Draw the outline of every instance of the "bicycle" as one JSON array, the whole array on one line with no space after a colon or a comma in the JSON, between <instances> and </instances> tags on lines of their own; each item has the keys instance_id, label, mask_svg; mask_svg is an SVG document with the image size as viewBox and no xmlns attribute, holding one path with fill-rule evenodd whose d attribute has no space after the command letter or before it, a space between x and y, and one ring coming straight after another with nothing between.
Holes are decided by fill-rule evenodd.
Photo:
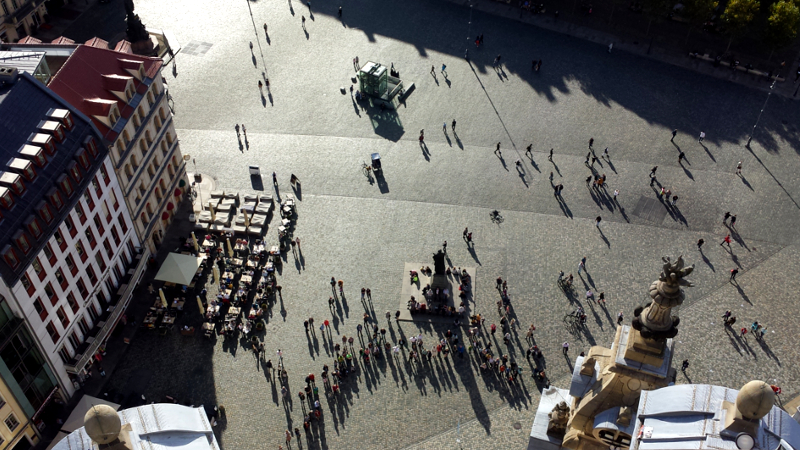
<instances>
[{"instance_id":1,"label":"bicycle","mask_svg":"<svg viewBox=\"0 0 800 450\"><path fill-rule=\"evenodd\" d=\"M361 167L364 174L367 178L369 178L372 170L371 166L366 163L367 162L362 162L362 166Z\"/></svg>"},{"instance_id":2,"label":"bicycle","mask_svg":"<svg viewBox=\"0 0 800 450\"><path fill-rule=\"evenodd\" d=\"M504 220L503 216L496 210L490 213L490 217L493 223L502 223Z\"/></svg>"}]
</instances>

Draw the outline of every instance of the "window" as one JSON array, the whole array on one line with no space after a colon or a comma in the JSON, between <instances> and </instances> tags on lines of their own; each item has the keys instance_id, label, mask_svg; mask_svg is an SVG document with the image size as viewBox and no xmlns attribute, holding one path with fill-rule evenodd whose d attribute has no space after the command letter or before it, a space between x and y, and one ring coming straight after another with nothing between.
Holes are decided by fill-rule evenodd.
<instances>
[{"instance_id":1,"label":"window","mask_svg":"<svg viewBox=\"0 0 800 450\"><path fill-rule=\"evenodd\" d=\"M130 165L126 163L125 168L125 173L128 180L129 181L131 181L133 177L133 172Z\"/></svg>"},{"instance_id":2,"label":"window","mask_svg":"<svg viewBox=\"0 0 800 450\"><path fill-rule=\"evenodd\" d=\"M152 107L154 103L154 97L152 91L149 91L147 94L147 99L149 106L151 106ZM7 12L6 14L8 14Z\"/></svg>"},{"instance_id":3,"label":"window","mask_svg":"<svg viewBox=\"0 0 800 450\"><path fill-rule=\"evenodd\" d=\"M53 322L53 320L46 325L46 330L48 333L53 343L56 344L60 338L60 334L58 332L56 327Z\"/></svg>"},{"instance_id":4,"label":"window","mask_svg":"<svg viewBox=\"0 0 800 450\"><path fill-rule=\"evenodd\" d=\"M89 189L84 190L84 199L89 207L90 210L93 209L94 201ZM91 182L93 188L94 187L98 197L102 195L99 191L100 187L96 177L94 177Z\"/></svg>"},{"instance_id":5,"label":"window","mask_svg":"<svg viewBox=\"0 0 800 450\"><path fill-rule=\"evenodd\" d=\"M40 216L46 223L50 223L53 219L53 217L49 207L43 200L39 205L38 208L38 212Z\"/></svg>"},{"instance_id":6,"label":"window","mask_svg":"<svg viewBox=\"0 0 800 450\"><path fill-rule=\"evenodd\" d=\"M63 290L68 286L68 283L65 277L61 268L57 268L55 272L55 276L57 281Z\"/></svg>"},{"instance_id":7,"label":"window","mask_svg":"<svg viewBox=\"0 0 800 450\"><path fill-rule=\"evenodd\" d=\"M71 361L71 356L66 346L62 346L61 349L59 349L58 353L63 363L67 364Z\"/></svg>"},{"instance_id":8,"label":"window","mask_svg":"<svg viewBox=\"0 0 800 450\"><path fill-rule=\"evenodd\" d=\"M64 204L60 192L53 188L48 195L48 197L50 201L56 209L56 210L60 210L63 206Z\"/></svg>"},{"instance_id":9,"label":"window","mask_svg":"<svg viewBox=\"0 0 800 450\"><path fill-rule=\"evenodd\" d=\"M10 190L5 187L0 187L0 202L5 208L10 209L14 206L14 200Z\"/></svg>"},{"instance_id":10,"label":"window","mask_svg":"<svg viewBox=\"0 0 800 450\"><path fill-rule=\"evenodd\" d=\"M46 272L43 269L37 256L32 262L31 264L35 272L40 280L41 280L46 276Z\"/></svg>"},{"instance_id":11,"label":"window","mask_svg":"<svg viewBox=\"0 0 800 450\"><path fill-rule=\"evenodd\" d=\"M9 430L13 432L20 424L12 412L5 420L5 423Z\"/></svg>"},{"instance_id":12,"label":"window","mask_svg":"<svg viewBox=\"0 0 800 450\"><path fill-rule=\"evenodd\" d=\"M42 298L37 298L34 302L34 307L41 320L45 321L44 320L48 315L48 311L47 311L45 306L41 299Z\"/></svg>"},{"instance_id":13,"label":"window","mask_svg":"<svg viewBox=\"0 0 800 450\"><path fill-rule=\"evenodd\" d=\"M13 240L23 253L27 254L31 249L29 240L22 230L18 230L16 234L14 235Z\"/></svg>"},{"instance_id":14,"label":"window","mask_svg":"<svg viewBox=\"0 0 800 450\"><path fill-rule=\"evenodd\" d=\"M137 157L134 153L132 156L131 154L131 162L134 171L138 169L139 165L139 162Z\"/></svg>"},{"instance_id":15,"label":"window","mask_svg":"<svg viewBox=\"0 0 800 450\"><path fill-rule=\"evenodd\" d=\"M106 265L103 257L101 252L98 251L95 255L95 258L99 268L100 268L101 272L104 272L106 268ZM106 238L106 245L108 241ZM106 249L108 252L108 247ZM109 255L110 259L111 255Z\"/></svg>"},{"instance_id":16,"label":"window","mask_svg":"<svg viewBox=\"0 0 800 450\"><path fill-rule=\"evenodd\" d=\"M61 234L59 230L54 231L54 237L61 250L63 250L66 245L66 243Z\"/></svg>"},{"instance_id":17,"label":"window","mask_svg":"<svg viewBox=\"0 0 800 450\"><path fill-rule=\"evenodd\" d=\"M141 122L139 118L138 114L134 115L133 114L133 119L134 127L138 129L141 125Z\"/></svg>"},{"instance_id":18,"label":"window","mask_svg":"<svg viewBox=\"0 0 800 450\"><path fill-rule=\"evenodd\" d=\"M97 310L95 305L92 302L87 309L92 320L92 321L96 323L99 318L99 314ZM105 303L105 298L104 294L102 290L99 290L97 295L98 301Z\"/></svg>"},{"instance_id":19,"label":"window","mask_svg":"<svg viewBox=\"0 0 800 450\"><path fill-rule=\"evenodd\" d=\"M57 182L60 187L66 196L69 197L73 194L74 191L71 180L65 175L62 175Z\"/></svg>"},{"instance_id":20,"label":"window","mask_svg":"<svg viewBox=\"0 0 800 450\"><path fill-rule=\"evenodd\" d=\"M3 256L5 261L10 267L15 268L20 264L19 260L16 255L14 250L10 245L6 245L3 251Z\"/></svg>"},{"instance_id":21,"label":"window","mask_svg":"<svg viewBox=\"0 0 800 450\"><path fill-rule=\"evenodd\" d=\"M170 178L173 178L175 174L175 172L173 168L172 164L168 164L167 167L167 168Z\"/></svg>"},{"instance_id":22,"label":"window","mask_svg":"<svg viewBox=\"0 0 800 450\"><path fill-rule=\"evenodd\" d=\"M31 282L27 275L28 274L24 274L20 277L20 281L23 287L26 291L30 291L34 287Z\"/></svg>"},{"instance_id":23,"label":"window","mask_svg":"<svg viewBox=\"0 0 800 450\"><path fill-rule=\"evenodd\" d=\"M98 152L98 149L97 144L94 138L90 136L84 141L84 146L89 152L92 156L97 156Z\"/></svg>"},{"instance_id":24,"label":"window","mask_svg":"<svg viewBox=\"0 0 800 450\"><path fill-rule=\"evenodd\" d=\"M117 154L119 159L123 159L122 158L124 154L124 147L121 141L117 141L116 147L117 151Z\"/></svg>"},{"instance_id":25,"label":"window","mask_svg":"<svg viewBox=\"0 0 800 450\"><path fill-rule=\"evenodd\" d=\"M87 266L86 271L90 281L93 286L98 282L97 277L94 270L92 266Z\"/></svg>"},{"instance_id":26,"label":"window","mask_svg":"<svg viewBox=\"0 0 800 450\"><path fill-rule=\"evenodd\" d=\"M67 266L67 267L73 275L77 272L77 268L72 257L70 255L66 255L64 259Z\"/></svg>"},{"instance_id":27,"label":"window","mask_svg":"<svg viewBox=\"0 0 800 450\"><path fill-rule=\"evenodd\" d=\"M105 184L108 185L109 181L110 183L110 178L106 168L105 169L105 164L101 164L99 168L101 174Z\"/></svg>"},{"instance_id":28,"label":"window","mask_svg":"<svg viewBox=\"0 0 800 450\"><path fill-rule=\"evenodd\" d=\"M57 303L58 298L56 297L55 292L51 284L52 283L47 283L44 288L45 293L48 299L52 300L53 302L54 298Z\"/></svg>"},{"instance_id":29,"label":"window","mask_svg":"<svg viewBox=\"0 0 800 450\"><path fill-rule=\"evenodd\" d=\"M65 328L66 329L69 324L69 317L67 317L67 314L63 306L60 306L56 311L56 316L61 323L61 326Z\"/></svg>"},{"instance_id":30,"label":"window","mask_svg":"<svg viewBox=\"0 0 800 450\"><path fill-rule=\"evenodd\" d=\"M94 244L95 238L91 228L86 228L85 233L85 235L87 239L90 244L90 246L93 242Z\"/></svg>"},{"instance_id":31,"label":"window","mask_svg":"<svg viewBox=\"0 0 800 450\"><path fill-rule=\"evenodd\" d=\"M107 256L108 256L110 260L113 256L113 249L108 239L105 239L104 244L103 244L106 251ZM112 227L112 231L114 231L113 229ZM100 254L98 251L98 255Z\"/></svg>"},{"instance_id":32,"label":"window","mask_svg":"<svg viewBox=\"0 0 800 450\"><path fill-rule=\"evenodd\" d=\"M70 235L70 236L74 237L77 233L77 230L75 226L73 221L70 216L68 216L64 219L64 223ZM76 211L78 209L77 205L76 207Z\"/></svg>"},{"instance_id":33,"label":"window","mask_svg":"<svg viewBox=\"0 0 800 450\"><path fill-rule=\"evenodd\" d=\"M82 279L78 279L76 284L78 288L79 292L84 299L88 296L88 292L84 283Z\"/></svg>"},{"instance_id":34,"label":"window","mask_svg":"<svg viewBox=\"0 0 800 450\"><path fill-rule=\"evenodd\" d=\"M72 332L68 338L68 339L70 343L73 347L74 348L78 349L82 342L76 332Z\"/></svg>"},{"instance_id":35,"label":"window","mask_svg":"<svg viewBox=\"0 0 800 450\"><path fill-rule=\"evenodd\" d=\"M87 335L89 333L90 329L89 325L85 317L81 317L80 322L79 320L78 325L83 335Z\"/></svg>"},{"instance_id":36,"label":"window","mask_svg":"<svg viewBox=\"0 0 800 450\"><path fill-rule=\"evenodd\" d=\"M77 164L73 161L68 168L68 172L72 178L75 182L76 183L80 183L82 176L81 172Z\"/></svg>"},{"instance_id":37,"label":"window","mask_svg":"<svg viewBox=\"0 0 800 450\"><path fill-rule=\"evenodd\" d=\"M111 226L110 230L111 232L112 237L114 241L117 246L120 244L120 237L118 232L116 228L116 226Z\"/></svg>"},{"instance_id":38,"label":"window","mask_svg":"<svg viewBox=\"0 0 800 450\"><path fill-rule=\"evenodd\" d=\"M106 201L105 200L101 203L101 207L103 215L106 219L107 222L110 222L111 218L111 215Z\"/></svg>"},{"instance_id":39,"label":"window","mask_svg":"<svg viewBox=\"0 0 800 450\"><path fill-rule=\"evenodd\" d=\"M86 217L83 210L82 206L79 201L75 206L74 210L77 216L82 224L86 222Z\"/></svg>"},{"instance_id":40,"label":"window","mask_svg":"<svg viewBox=\"0 0 800 450\"><path fill-rule=\"evenodd\" d=\"M126 147L129 145L130 141L130 136L126 129L123 132L123 140Z\"/></svg>"},{"instance_id":41,"label":"window","mask_svg":"<svg viewBox=\"0 0 800 450\"><path fill-rule=\"evenodd\" d=\"M34 238L38 238L42 233L42 231L35 216L30 216L25 223L27 225L28 231L32 234Z\"/></svg>"},{"instance_id":42,"label":"window","mask_svg":"<svg viewBox=\"0 0 800 450\"><path fill-rule=\"evenodd\" d=\"M77 241L75 244L75 248L77 253L79 256L83 256L85 253L84 249L80 241Z\"/></svg>"},{"instance_id":43,"label":"window","mask_svg":"<svg viewBox=\"0 0 800 450\"><path fill-rule=\"evenodd\" d=\"M163 139L160 144L162 151L162 152L165 157L168 153L168 147L165 141Z\"/></svg>"},{"instance_id":44,"label":"window","mask_svg":"<svg viewBox=\"0 0 800 450\"><path fill-rule=\"evenodd\" d=\"M114 210L117 210L119 206L119 203L116 195L115 190L111 189L109 193L112 201Z\"/></svg>"},{"instance_id":45,"label":"window","mask_svg":"<svg viewBox=\"0 0 800 450\"><path fill-rule=\"evenodd\" d=\"M52 265L55 261L55 256L49 243L48 241L43 248L43 251L45 256L50 263Z\"/></svg>"},{"instance_id":46,"label":"window","mask_svg":"<svg viewBox=\"0 0 800 450\"><path fill-rule=\"evenodd\" d=\"M99 214L96 214L93 219L94 223L97 228L99 233L102 235L104 232L104 227L101 219Z\"/></svg>"},{"instance_id":47,"label":"window","mask_svg":"<svg viewBox=\"0 0 800 450\"><path fill-rule=\"evenodd\" d=\"M77 154L76 155L77 159L80 164L84 169L88 169L89 168L91 163L87 154L86 150L82 149L75 153Z\"/></svg>"},{"instance_id":48,"label":"window","mask_svg":"<svg viewBox=\"0 0 800 450\"><path fill-rule=\"evenodd\" d=\"M70 306L71 310L75 313L77 313L80 307L74 296L72 292L70 292L67 296L68 305Z\"/></svg>"}]
</instances>

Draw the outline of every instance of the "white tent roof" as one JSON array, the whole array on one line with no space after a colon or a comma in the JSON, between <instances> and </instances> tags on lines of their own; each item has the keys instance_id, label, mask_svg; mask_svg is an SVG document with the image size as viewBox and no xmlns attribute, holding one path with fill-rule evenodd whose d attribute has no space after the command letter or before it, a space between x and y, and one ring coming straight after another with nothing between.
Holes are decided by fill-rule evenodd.
<instances>
[{"instance_id":1,"label":"white tent roof","mask_svg":"<svg viewBox=\"0 0 800 450\"><path fill-rule=\"evenodd\" d=\"M210 424L202 407L194 408L173 404L150 404L117 412L123 426L128 423L131 427L129 437L135 448L146 448L156 450L220 450ZM89 450L94 448L91 440L82 426L55 445L53 450Z\"/></svg>"},{"instance_id":2,"label":"white tent roof","mask_svg":"<svg viewBox=\"0 0 800 450\"><path fill-rule=\"evenodd\" d=\"M202 262L202 258L191 255L186 255L175 253L170 253L161 266L154 280L164 281L182 285L190 285L195 274Z\"/></svg>"},{"instance_id":3,"label":"white tent roof","mask_svg":"<svg viewBox=\"0 0 800 450\"><path fill-rule=\"evenodd\" d=\"M101 405L106 405L110 406L115 410L119 409L120 405L111 402L106 400L86 395L84 395L79 401L68 418L62 426L62 432L71 433L84 425L84 419L85 415L92 406Z\"/></svg>"}]
</instances>

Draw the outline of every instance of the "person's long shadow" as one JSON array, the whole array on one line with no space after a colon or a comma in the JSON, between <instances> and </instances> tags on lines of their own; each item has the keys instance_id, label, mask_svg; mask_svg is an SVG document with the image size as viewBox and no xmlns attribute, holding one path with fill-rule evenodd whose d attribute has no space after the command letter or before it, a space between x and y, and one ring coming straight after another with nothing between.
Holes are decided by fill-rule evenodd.
<instances>
[{"instance_id":1,"label":"person's long shadow","mask_svg":"<svg viewBox=\"0 0 800 450\"><path fill-rule=\"evenodd\" d=\"M733 281L735 286L739 294L742 298L745 301L752 306L752 302L739 284L739 283L734 280Z\"/></svg>"},{"instance_id":2,"label":"person's long shadow","mask_svg":"<svg viewBox=\"0 0 800 450\"><path fill-rule=\"evenodd\" d=\"M432 73L432 76L437 86L441 85L440 84L438 80L438 79L435 74Z\"/></svg>"},{"instance_id":3,"label":"person's long shadow","mask_svg":"<svg viewBox=\"0 0 800 450\"><path fill-rule=\"evenodd\" d=\"M305 26L303 29L306 39L309 40L310 36L308 32L305 28Z\"/></svg>"},{"instance_id":4,"label":"person's long shadow","mask_svg":"<svg viewBox=\"0 0 800 450\"><path fill-rule=\"evenodd\" d=\"M445 130L444 134L446 138L448 145L452 147L452 143L450 138L447 132Z\"/></svg>"},{"instance_id":5,"label":"person's long shadow","mask_svg":"<svg viewBox=\"0 0 800 450\"><path fill-rule=\"evenodd\" d=\"M763 351L767 354L768 357L775 360L775 361L778 366L782 366L781 365L779 358L774 354L766 343L763 337L755 339Z\"/></svg>"},{"instance_id":6,"label":"person's long shadow","mask_svg":"<svg viewBox=\"0 0 800 450\"><path fill-rule=\"evenodd\" d=\"M532 166L537 172L541 173L541 171L533 158L532 154L529 158L530 162Z\"/></svg>"},{"instance_id":7,"label":"person's long shadow","mask_svg":"<svg viewBox=\"0 0 800 450\"><path fill-rule=\"evenodd\" d=\"M428 149L426 143L425 145L424 141L420 143L420 147L422 151L424 157L426 161L430 162L431 161L430 157L430 153Z\"/></svg>"},{"instance_id":8,"label":"person's long shadow","mask_svg":"<svg viewBox=\"0 0 800 450\"><path fill-rule=\"evenodd\" d=\"M561 195L559 194L557 197L560 209L561 209L565 216L570 217L568 218L573 219L573 215L570 209L565 201Z\"/></svg>"},{"instance_id":9,"label":"person's long shadow","mask_svg":"<svg viewBox=\"0 0 800 450\"><path fill-rule=\"evenodd\" d=\"M610 169L616 174L618 173L614 165L611 161L610 159L606 160L606 161Z\"/></svg>"},{"instance_id":10,"label":"person's long shadow","mask_svg":"<svg viewBox=\"0 0 800 450\"><path fill-rule=\"evenodd\" d=\"M497 156L498 157L503 167L506 171L510 171L509 170L505 161L501 154Z\"/></svg>"},{"instance_id":11,"label":"person's long shadow","mask_svg":"<svg viewBox=\"0 0 800 450\"><path fill-rule=\"evenodd\" d=\"M254 54L251 51L251 56L252 62L255 68L256 66L257 68L257 60Z\"/></svg>"},{"instance_id":12,"label":"person's long shadow","mask_svg":"<svg viewBox=\"0 0 800 450\"><path fill-rule=\"evenodd\" d=\"M519 165L517 168L518 175L525 186L527 189L529 186L529 185L526 180L524 168L521 168Z\"/></svg>"},{"instance_id":13,"label":"person's long shadow","mask_svg":"<svg viewBox=\"0 0 800 450\"><path fill-rule=\"evenodd\" d=\"M464 148L463 144L458 136L455 132L453 133L456 140L456 142L458 146L461 150L464 150Z\"/></svg>"},{"instance_id":14,"label":"person's long shadow","mask_svg":"<svg viewBox=\"0 0 800 450\"><path fill-rule=\"evenodd\" d=\"M716 162L716 160L713 155L707 147L701 142L700 144L703 149L705 150L709 157L712 161Z\"/></svg>"},{"instance_id":15,"label":"person's long shadow","mask_svg":"<svg viewBox=\"0 0 800 450\"><path fill-rule=\"evenodd\" d=\"M270 45L271 45L271 40L268 34L265 33L265 39L267 44Z\"/></svg>"},{"instance_id":16,"label":"person's long shadow","mask_svg":"<svg viewBox=\"0 0 800 450\"><path fill-rule=\"evenodd\" d=\"M754 189L744 176L740 175L740 177L744 185L752 191L754 191Z\"/></svg>"},{"instance_id":17,"label":"person's long shadow","mask_svg":"<svg viewBox=\"0 0 800 450\"><path fill-rule=\"evenodd\" d=\"M703 252L701 248L700 251L701 257L703 261L712 271L713 272L715 272L715 268L714 266L706 256Z\"/></svg>"},{"instance_id":18,"label":"person's long shadow","mask_svg":"<svg viewBox=\"0 0 800 450\"><path fill-rule=\"evenodd\" d=\"M354 96L351 93L351 101L354 108L356 114L360 117L361 117L360 110L359 106L355 100Z\"/></svg>"},{"instance_id":19,"label":"person's long shadow","mask_svg":"<svg viewBox=\"0 0 800 450\"><path fill-rule=\"evenodd\" d=\"M472 257L478 265L482 265L476 253L474 248L474 244L472 245L468 245L468 251Z\"/></svg>"},{"instance_id":20,"label":"person's long shadow","mask_svg":"<svg viewBox=\"0 0 800 450\"><path fill-rule=\"evenodd\" d=\"M694 178L692 172L687 168L682 165L684 164L681 164L681 167L686 175L689 179L694 180Z\"/></svg>"},{"instance_id":21,"label":"person's long shadow","mask_svg":"<svg viewBox=\"0 0 800 450\"><path fill-rule=\"evenodd\" d=\"M451 80L450 82L449 78L445 77L445 82L447 85L449 89L451 86Z\"/></svg>"},{"instance_id":22,"label":"person's long shadow","mask_svg":"<svg viewBox=\"0 0 800 450\"><path fill-rule=\"evenodd\" d=\"M596 227L598 230L602 239L609 248L610 248L610 242L606 236L603 231L600 227Z\"/></svg>"}]
</instances>

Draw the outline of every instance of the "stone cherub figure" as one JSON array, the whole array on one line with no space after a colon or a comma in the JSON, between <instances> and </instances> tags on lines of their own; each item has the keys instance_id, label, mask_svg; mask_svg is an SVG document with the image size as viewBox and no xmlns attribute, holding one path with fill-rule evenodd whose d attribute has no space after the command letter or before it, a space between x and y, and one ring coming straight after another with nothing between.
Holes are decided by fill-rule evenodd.
<instances>
[{"instance_id":1,"label":"stone cherub figure","mask_svg":"<svg viewBox=\"0 0 800 450\"><path fill-rule=\"evenodd\" d=\"M547 430L547 434L557 437L562 437L565 435L568 421L568 417L570 409L566 402L560 401L548 415L549 418Z\"/></svg>"}]
</instances>

